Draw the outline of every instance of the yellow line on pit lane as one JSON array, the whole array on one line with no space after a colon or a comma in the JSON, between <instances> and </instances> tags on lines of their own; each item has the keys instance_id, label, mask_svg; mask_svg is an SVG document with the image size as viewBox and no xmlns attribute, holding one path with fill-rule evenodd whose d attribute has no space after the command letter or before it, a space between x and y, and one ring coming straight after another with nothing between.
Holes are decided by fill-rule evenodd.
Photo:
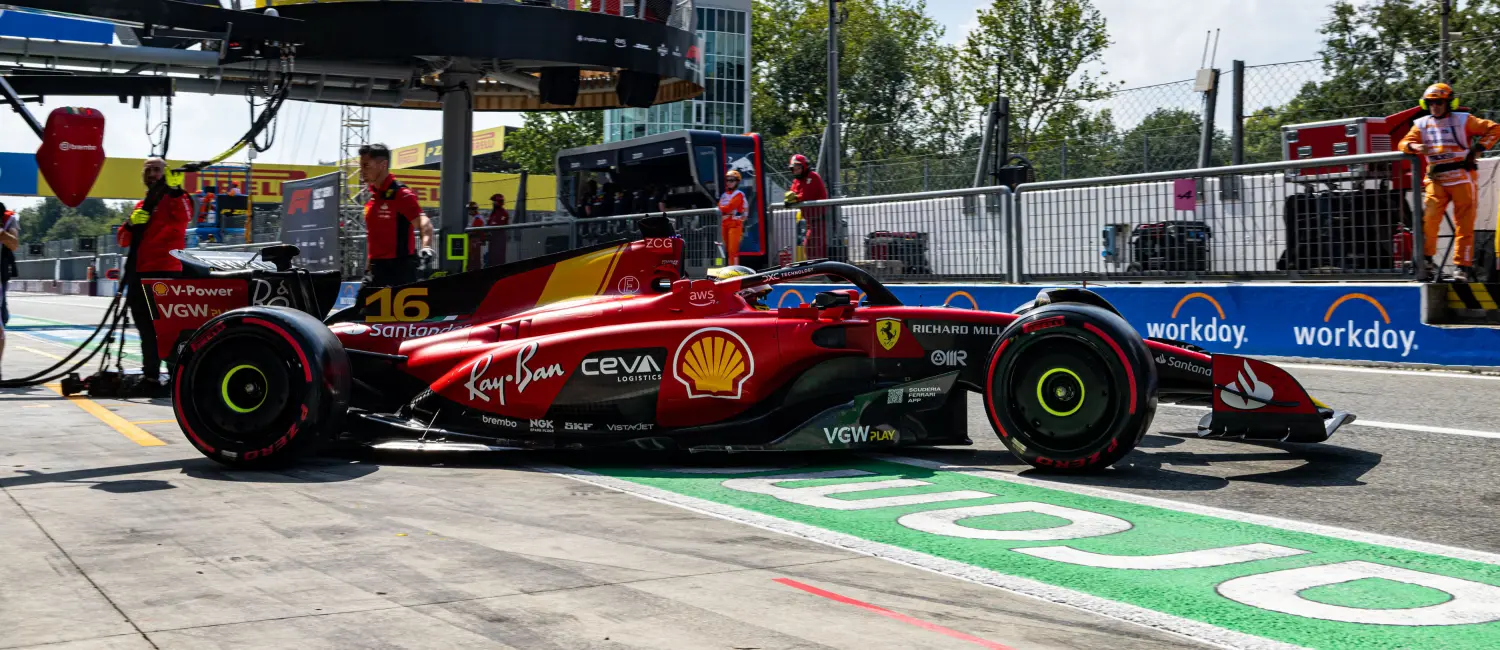
<instances>
[{"instance_id":1,"label":"yellow line on pit lane","mask_svg":"<svg viewBox=\"0 0 1500 650\"><path fill-rule=\"evenodd\" d=\"M72 403L140 446L163 446L167 444L134 424L89 399L77 396L63 396ZM61 361L63 357L24 346L17 346L18 349ZM60 384L50 383L45 386L62 396Z\"/></svg>"}]
</instances>

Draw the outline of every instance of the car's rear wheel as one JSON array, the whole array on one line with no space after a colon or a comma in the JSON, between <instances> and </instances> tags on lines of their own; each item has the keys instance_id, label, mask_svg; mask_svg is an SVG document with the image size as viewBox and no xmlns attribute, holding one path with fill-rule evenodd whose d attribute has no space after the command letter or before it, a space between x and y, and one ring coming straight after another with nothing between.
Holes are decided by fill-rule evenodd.
<instances>
[{"instance_id":1,"label":"car's rear wheel","mask_svg":"<svg viewBox=\"0 0 1500 650\"><path fill-rule=\"evenodd\" d=\"M987 415L1003 443L1022 461L1039 468L1074 471L1104 468L1120 460L1138 444L1153 418L1156 405L1156 369L1140 336L1119 316L1096 306L1071 303L1059 303L1038 307L1009 325L996 342L988 360L984 398Z\"/></svg>"},{"instance_id":2,"label":"car's rear wheel","mask_svg":"<svg viewBox=\"0 0 1500 650\"><path fill-rule=\"evenodd\" d=\"M174 405L178 421L191 444L208 457L227 466L250 469L282 466L314 451L323 439L337 434L342 426L350 390L350 369L346 354L337 338L319 320L295 309L275 307L249 307L228 312L204 324L183 347L173 385Z\"/></svg>"}]
</instances>

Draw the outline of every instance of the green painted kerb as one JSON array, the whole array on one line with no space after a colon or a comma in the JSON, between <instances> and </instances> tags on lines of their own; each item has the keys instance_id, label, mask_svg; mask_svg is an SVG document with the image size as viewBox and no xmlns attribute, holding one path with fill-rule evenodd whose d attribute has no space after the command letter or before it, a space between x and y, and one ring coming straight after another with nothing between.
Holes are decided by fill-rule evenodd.
<instances>
[{"instance_id":1,"label":"green painted kerb","mask_svg":"<svg viewBox=\"0 0 1500 650\"><path fill-rule=\"evenodd\" d=\"M1479 606L1478 620L1493 612L1500 618L1500 565L1458 559L987 478L873 460L842 465L725 476L619 468L591 468L601 474L1036 581L1260 637L1313 648L1362 650L1500 648L1500 621L1449 625L1376 624L1316 618L1330 608L1367 610L1371 615L1387 616L1429 607ZM963 490L989 493L990 497L842 511L791 502L782 497L724 487L727 480L834 470L863 470L869 476L777 483L774 488L796 488L899 479L917 480L929 484L868 491L828 494L826 498L852 501ZM976 539L925 532L897 522L904 514L1023 502L1045 505L1015 512L978 516L951 522L967 530L1001 536L1068 525L1067 513L1079 510L1104 516L1106 534L1051 541ZM1236 578L1272 574L1285 586L1312 572L1274 572L1354 562L1367 571L1392 567L1465 581L1481 595L1456 599L1445 591L1382 577L1346 578L1335 584L1313 584L1283 593L1279 602L1297 605L1292 614L1240 602L1266 598L1266 585L1253 579L1225 585ZM1103 556L1148 556L1251 545L1279 546L1283 555L1206 568L1154 569L1102 568L1024 554L1018 549L1060 547ZM1036 512L1057 506L1074 511ZM1218 591L1222 588L1242 598L1238 601Z\"/></svg>"}]
</instances>

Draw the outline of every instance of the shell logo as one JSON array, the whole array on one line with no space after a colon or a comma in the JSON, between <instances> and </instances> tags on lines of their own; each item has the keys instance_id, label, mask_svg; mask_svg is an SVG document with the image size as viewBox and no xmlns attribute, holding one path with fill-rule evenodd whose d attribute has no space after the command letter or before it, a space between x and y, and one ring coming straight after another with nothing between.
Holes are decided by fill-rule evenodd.
<instances>
[{"instance_id":1,"label":"shell logo","mask_svg":"<svg viewBox=\"0 0 1500 650\"><path fill-rule=\"evenodd\" d=\"M684 339L677 350L673 362L674 377L687 388L688 398L707 398L738 399L742 396L743 383L752 376L754 371L754 359L749 347L738 334L722 328L703 328L694 332Z\"/></svg>"},{"instance_id":2,"label":"shell logo","mask_svg":"<svg viewBox=\"0 0 1500 650\"><path fill-rule=\"evenodd\" d=\"M168 293L168 288L165 283L158 282L153 284L153 292L158 296L164 296Z\"/></svg>"}]
</instances>

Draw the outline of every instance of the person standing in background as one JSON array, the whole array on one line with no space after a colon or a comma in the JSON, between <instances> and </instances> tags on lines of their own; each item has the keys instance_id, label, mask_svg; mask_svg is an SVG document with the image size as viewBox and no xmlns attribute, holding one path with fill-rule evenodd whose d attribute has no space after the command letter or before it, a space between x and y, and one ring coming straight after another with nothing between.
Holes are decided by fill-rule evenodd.
<instances>
[{"instance_id":1,"label":"person standing in background","mask_svg":"<svg viewBox=\"0 0 1500 650\"><path fill-rule=\"evenodd\" d=\"M418 279L418 264L437 257L433 247L434 231L432 223L423 211L416 193L400 182L390 172L390 150L383 144L363 145L359 150L361 178L368 184L371 197L365 206L368 259L364 284L368 287L383 287L415 283ZM420 229L421 243L419 248L413 229Z\"/></svg>"},{"instance_id":2,"label":"person standing in background","mask_svg":"<svg viewBox=\"0 0 1500 650\"><path fill-rule=\"evenodd\" d=\"M1424 182L1424 253L1428 279L1436 281L1442 264L1432 259L1437 253L1437 240L1447 207L1452 203L1454 215L1454 239L1453 260L1459 282L1473 282L1476 275L1473 268L1473 246L1478 194L1476 156L1500 142L1500 124L1458 111L1459 101L1452 87L1442 82L1428 86L1418 104L1429 113L1418 118L1398 146L1399 151L1420 156L1428 169Z\"/></svg>"},{"instance_id":3,"label":"person standing in background","mask_svg":"<svg viewBox=\"0 0 1500 650\"><path fill-rule=\"evenodd\" d=\"M503 230L495 230L488 233L489 250L488 261L490 265L500 265L506 263L506 245L507 233ZM510 216L505 207L506 200L503 194L496 193L491 196L492 207L486 225L493 226L501 226L510 225Z\"/></svg>"},{"instance_id":4,"label":"person standing in background","mask_svg":"<svg viewBox=\"0 0 1500 650\"><path fill-rule=\"evenodd\" d=\"M721 222L721 236L726 258L726 264L733 266L739 264L739 251L743 230L743 222L747 214L747 204L745 195L739 189L741 174L736 170L731 170L726 173L724 181L724 190L718 202Z\"/></svg>"},{"instance_id":5,"label":"person standing in background","mask_svg":"<svg viewBox=\"0 0 1500 650\"><path fill-rule=\"evenodd\" d=\"M797 154L790 159L789 169L793 177L792 185L783 202L789 207L805 202L824 200L828 198L827 189L819 174L811 169L810 161L805 155ZM818 259L828 257L827 243L830 233L826 232L828 226L824 218L827 208L821 207L801 209L807 232L804 247L807 259Z\"/></svg>"},{"instance_id":6,"label":"person standing in background","mask_svg":"<svg viewBox=\"0 0 1500 650\"><path fill-rule=\"evenodd\" d=\"M19 246L20 240L19 218L2 203L0 203L0 364L3 364L3 356L5 344L5 326L8 322L9 316L6 288L9 280L16 272L15 253ZM3 365L0 365L0 378L3 378Z\"/></svg>"},{"instance_id":7,"label":"person standing in background","mask_svg":"<svg viewBox=\"0 0 1500 650\"><path fill-rule=\"evenodd\" d=\"M470 272L484 267L483 247L486 233L481 231L479 232L468 233L468 244L469 248L468 261L465 270ZM468 228L474 228L486 225L485 218L481 215L478 203L472 201L467 204Z\"/></svg>"},{"instance_id":8,"label":"person standing in background","mask_svg":"<svg viewBox=\"0 0 1500 650\"><path fill-rule=\"evenodd\" d=\"M117 242L120 246L133 248L133 268L126 267L123 275L135 277L125 288L127 305L141 343L143 370L139 383L126 385L126 394L139 394L149 397L164 396L166 387L160 377L161 362L150 304L144 290L143 280L173 278L181 276L182 262L170 254L172 250L185 248L187 227L192 218L192 199L181 187L168 184L166 161L159 157L145 159L141 178L149 196L156 192L161 197L149 211L144 200L138 202L124 224L118 229Z\"/></svg>"}]
</instances>

